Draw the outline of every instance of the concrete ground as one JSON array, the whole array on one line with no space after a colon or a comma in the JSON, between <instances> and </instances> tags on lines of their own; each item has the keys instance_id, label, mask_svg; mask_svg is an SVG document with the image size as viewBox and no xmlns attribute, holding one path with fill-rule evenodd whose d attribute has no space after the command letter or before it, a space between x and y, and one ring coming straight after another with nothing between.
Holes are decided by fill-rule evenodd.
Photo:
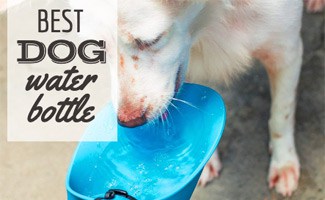
<instances>
[{"instance_id":1,"label":"concrete ground","mask_svg":"<svg viewBox=\"0 0 325 200\"><path fill-rule=\"evenodd\" d=\"M267 124L269 115L270 99L267 77L263 68L258 65L251 72L237 80L231 88L220 90L226 102L228 111L228 120L224 136L219 146L224 166L221 177L210 184L205 188L197 188L193 196L192 200L253 200L284 199L273 191L268 191L266 179L269 159L268 150L268 131ZM7 200L23 199L28 200L57 200L66 199L65 184L65 176L68 165L76 144L72 143L6 143L6 75L6 63L5 59L6 51L5 17L0 15L0 132L0 200ZM320 200L325 199L324 186L325 181L324 138L325 123L324 57L325 53L324 42L324 13L319 14L305 14L303 21L303 37L305 45L304 61L299 88L296 120L296 143L301 162L301 176L299 188L290 199L299 200Z\"/></svg>"},{"instance_id":2,"label":"concrete ground","mask_svg":"<svg viewBox=\"0 0 325 200\"><path fill-rule=\"evenodd\" d=\"M219 145L224 168L220 177L205 188L197 188L193 196L193 200L209 200L213 199L228 200L263 200L284 199L273 191L269 191L266 180L268 169L269 160L268 147L268 123L270 104L270 95L267 77L265 70L261 65L257 64L255 69L251 72L237 80L233 86L229 89L222 89L220 91L226 102L228 113L227 125L222 139ZM324 158L325 142L324 132L325 124L325 89L324 91L325 81L324 70L325 70L324 21L324 13L320 14L305 14L303 20L303 26L302 33L305 49L303 65L298 92L298 102L296 114L296 140L297 150L300 157L301 167L301 176L298 190L294 194L291 199L298 200L325 200L325 156Z\"/></svg>"}]
</instances>

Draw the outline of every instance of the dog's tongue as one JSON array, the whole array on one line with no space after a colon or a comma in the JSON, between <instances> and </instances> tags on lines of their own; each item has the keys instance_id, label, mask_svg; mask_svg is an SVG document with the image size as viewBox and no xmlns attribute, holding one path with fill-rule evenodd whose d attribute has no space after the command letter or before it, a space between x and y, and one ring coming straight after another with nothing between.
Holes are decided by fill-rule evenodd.
<instances>
[{"instance_id":1,"label":"dog's tongue","mask_svg":"<svg viewBox=\"0 0 325 200\"><path fill-rule=\"evenodd\" d=\"M167 109L162 115L162 119L165 120L167 119L168 115Z\"/></svg>"}]
</instances>

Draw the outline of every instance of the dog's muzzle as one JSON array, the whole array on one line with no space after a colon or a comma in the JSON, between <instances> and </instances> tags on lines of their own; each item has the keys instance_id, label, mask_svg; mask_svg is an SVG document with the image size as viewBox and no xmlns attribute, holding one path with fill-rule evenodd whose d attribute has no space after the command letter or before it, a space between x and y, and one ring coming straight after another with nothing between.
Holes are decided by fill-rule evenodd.
<instances>
[{"instance_id":1,"label":"dog's muzzle","mask_svg":"<svg viewBox=\"0 0 325 200\"><path fill-rule=\"evenodd\" d=\"M118 113L118 123L122 126L131 128L143 125L144 124L147 122L146 113L141 110L136 110L132 112L127 112L123 110L120 110Z\"/></svg>"}]
</instances>

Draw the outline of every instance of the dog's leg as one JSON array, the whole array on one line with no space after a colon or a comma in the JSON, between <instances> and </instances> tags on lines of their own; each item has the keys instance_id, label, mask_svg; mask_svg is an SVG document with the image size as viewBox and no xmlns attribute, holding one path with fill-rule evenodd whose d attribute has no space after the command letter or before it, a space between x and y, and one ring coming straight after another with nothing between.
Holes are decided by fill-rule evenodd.
<instances>
[{"instance_id":1,"label":"dog's leg","mask_svg":"<svg viewBox=\"0 0 325 200\"><path fill-rule=\"evenodd\" d=\"M272 103L271 108L271 114L269 122L270 142L270 147L272 154L268 177L269 187L271 188L275 187L276 191L286 196L290 196L294 190L296 190L300 173L299 168L300 168L299 161L295 148L294 135L294 124L296 100L295 100L302 59L302 42L299 36L295 38L291 36L286 39L280 41L281 45L271 44L271 47L262 47L266 49L262 49L258 50L252 54L263 62L267 70L270 82L271 88Z\"/></svg>"},{"instance_id":2,"label":"dog's leg","mask_svg":"<svg viewBox=\"0 0 325 200\"><path fill-rule=\"evenodd\" d=\"M216 150L211 157L209 161L205 167L204 168L200 177L199 182L198 184L204 187L207 183L218 177L220 172L222 168L222 165L219 156L218 151Z\"/></svg>"}]
</instances>

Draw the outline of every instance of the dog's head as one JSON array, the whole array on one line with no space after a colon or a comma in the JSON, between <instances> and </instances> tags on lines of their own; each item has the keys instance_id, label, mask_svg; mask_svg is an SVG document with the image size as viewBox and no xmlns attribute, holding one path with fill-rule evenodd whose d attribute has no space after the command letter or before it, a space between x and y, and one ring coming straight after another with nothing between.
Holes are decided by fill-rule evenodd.
<instances>
[{"instance_id":1,"label":"dog's head","mask_svg":"<svg viewBox=\"0 0 325 200\"><path fill-rule=\"evenodd\" d=\"M194 38L193 21L202 9L201 5L192 6L190 3L175 1L169 1L145 0L141 1L123 0L118 4L118 51L119 67L118 71L119 85L120 89L119 98L118 119L121 124L130 127L139 125L162 114L173 97L180 87L184 78L189 58L190 49Z\"/></svg>"},{"instance_id":2,"label":"dog's head","mask_svg":"<svg viewBox=\"0 0 325 200\"><path fill-rule=\"evenodd\" d=\"M118 48L118 68L113 76L117 76L119 90L117 95L118 119L121 125L131 127L138 126L161 115L165 110L173 97L180 87L184 78L188 63L191 46L195 38L199 23L195 23L204 10L205 5L204 0L202 2L185 0L118 0L117 8L118 18L117 38ZM77 8L81 4L86 7L95 7L92 15L93 19L87 24L91 30L98 31L100 24L107 24L115 17L109 16L110 11L103 9L108 6L110 6L104 3L110 0L98 0L94 1L82 0L71 0ZM101 34L111 34L104 31L103 29Z\"/></svg>"}]
</instances>

